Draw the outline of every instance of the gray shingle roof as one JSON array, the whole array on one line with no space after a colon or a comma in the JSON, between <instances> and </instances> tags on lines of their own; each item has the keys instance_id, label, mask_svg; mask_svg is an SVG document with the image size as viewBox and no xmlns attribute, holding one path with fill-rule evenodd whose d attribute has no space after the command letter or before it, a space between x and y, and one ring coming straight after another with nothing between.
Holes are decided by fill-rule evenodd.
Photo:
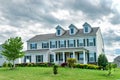
<instances>
[{"instance_id":1,"label":"gray shingle roof","mask_svg":"<svg viewBox=\"0 0 120 80\"><path fill-rule=\"evenodd\" d=\"M91 32L86 34L84 32L83 34L83 29L79 29L77 33L74 35L69 35L69 30L66 30L64 34L61 36L56 36L56 33L49 34L45 34L37 35L27 41L28 42L33 42L42 41L50 39L55 39L64 38L68 38L72 36L76 37L79 36L92 36L96 35L97 30L98 32L99 27L95 27L91 29L93 30Z\"/></svg>"}]
</instances>

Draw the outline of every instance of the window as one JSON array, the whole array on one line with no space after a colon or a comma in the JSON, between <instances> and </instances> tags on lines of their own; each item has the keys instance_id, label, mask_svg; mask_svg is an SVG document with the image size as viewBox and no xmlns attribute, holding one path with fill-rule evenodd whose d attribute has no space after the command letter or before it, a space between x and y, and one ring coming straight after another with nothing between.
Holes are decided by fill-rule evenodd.
<instances>
[{"instance_id":1,"label":"window","mask_svg":"<svg viewBox=\"0 0 120 80\"><path fill-rule=\"evenodd\" d=\"M79 60L83 60L83 53L80 53L79 56Z\"/></svg>"},{"instance_id":2,"label":"window","mask_svg":"<svg viewBox=\"0 0 120 80\"><path fill-rule=\"evenodd\" d=\"M63 61L63 54L61 52L59 55L59 61Z\"/></svg>"},{"instance_id":3,"label":"window","mask_svg":"<svg viewBox=\"0 0 120 80\"><path fill-rule=\"evenodd\" d=\"M75 40L69 40L69 42L68 46L71 47L75 47Z\"/></svg>"},{"instance_id":4,"label":"window","mask_svg":"<svg viewBox=\"0 0 120 80\"><path fill-rule=\"evenodd\" d=\"M85 28L85 32L88 32L88 27L86 26L87 27L83 27Z\"/></svg>"},{"instance_id":5,"label":"window","mask_svg":"<svg viewBox=\"0 0 120 80\"><path fill-rule=\"evenodd\" d=\"M94 46L94 43L93 38L90 38L89 41L89 46Z\"/></svg>"},{"instance_id":6,"label":"window","mask_svg":"<svg viewBox=\"0 0 120 80\"><path fill-rule=\"evenodd\" d=\"M31 43L30 45L30 49L37 49L37 43Z\"/></svg>"},{"instance_id":7,"label":"window","mask_svg":"<svg viewBox=\"0 0 120 80\"><path fill-rule=\"evenodd\" d=\"M56 48L57 46L57 41L50 41L50 48Z\"/></svg>"},{"instance_id":8,"label":"window","mask_svg":"<svg viewBox=\"0 0 120 80\"><path fill-rule=\"evenodd\" d=\"M70 30L70 34L74 34L74 28L71 28Z\"/></svg>"},{"instance_id":9,"label":"window","mask_svg":"<svg viewBox=\"0 0 120 80\"><path fill-rule=\"evenodd\" d=\"M50 62L54 62L54 55L52 54L50 54Z\"/></svg>"},{"instance_id":10,"label":"window","mask_svg":"<svg viewBox=\"0 0 120 80\"><path fill-rule=\"evenodd\" d=\"M25 56L24 59L24 63L30 63L31 61L31 56Z\"/></svg>"},{"instance_id":11,"label":"window","mask_svg":"<svg viewBox=\"0 0 120 80\"><path fill-rule=\"evenodd\" d=\"M60 30L59 28L57 31L57 35L59 36L61 31Z\"/></svg>"},{"instance_id":12,"label":"window","mask_svg":"<svg viewBox=\"0 0 120 80\"><path fill-rule=\"evenodd\" d=\"M73 58L73 53L71 51L70 56L70 58Z\"/></svg>"},{"instance_id":13,"label":"window","mask_svg":"<svg viewBox=\"0 0 120 80\"><path fill-rule=\"evenodd\" d=\"M83 46L84 46L84 42L82 38L78 40L78 47Z\"/></svg>"},{"instance_id":14,"label":"window","mask_svg":"<svg viewBox=\"0 0 120 80\"><path fill-rule=\"evenodd\" d=\"M89 62L94 62L95 58L94 57L94 53L90 53L89 56Z\"/></svg>"},{"instance_id":15,"label":"window","mask_svg":"<svg viewBox=\"0 0 120 80\"><path fill-rule=\"evenodd\" d=\"M36 55L36 63L43 62L43 55Z\"/></svg>"},{"instance_id":16,"label":"window","mask_svg":"<svg viewBox=\"0 0 120 80\"><path fill-rule=\"evenodd\" d=\"M61 40L60 43L60 48L61 48L65 47L66 43L66 41L65 40Z\"/></svg>"},{"instance_id":17,"label":"window","mask_svg":"<svg viewBox=\"0 0 120 80\"><path fill-rule=\"evenodd\" d=\"M49 48L49 43L45 42L42 43L42 48Z\"/></svg>"}]
</instances>

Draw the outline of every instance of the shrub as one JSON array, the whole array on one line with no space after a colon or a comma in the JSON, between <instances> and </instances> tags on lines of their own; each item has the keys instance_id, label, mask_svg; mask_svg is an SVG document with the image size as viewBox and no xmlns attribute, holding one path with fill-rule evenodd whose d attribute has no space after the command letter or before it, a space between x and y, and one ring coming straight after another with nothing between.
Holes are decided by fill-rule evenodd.
<instances>
[{"instance_id":1,"label":"shrub","mask_svg":"<svg viewBox=\"0 0 120 80\"><path fill-rule=\"evenodd\" d=\"M92 64L75 64L75 68L79 68L86 69L99 69L99 66Z\"/></svg>"},{"instance_id":2,"label":"shrub","mask_svg":"<svg viewBox=\"0 0 120 80\"><path fill-rule=\"evenodd\" d=\"M106 58L105 54L100 54L98 58L98 66L102 66L103 70L105 70L108 63L107 56Z\"/></svg>"},{"instance_id":3,"label":"shrub","mask_svg":"<svg viewBox=\"0 0 120 80\"><path fill-rule=\"evenodd\" d=\"M112 67L114 68L114 72L116 67L117 69L117 64L113 63L115 64L112 64Z\"/></svg>"},{"instance_id":4,"label":"shrub","mask_svg":"<svg viewBox=\"0 0 120 80\"><path fill-rule=\"evenodd\" d=\"M8 67L8 66L7 62L4 62L2 66L4 67Z\"/></svg>"},{"instance_id":5,"label":"shrub","mask_svg":"<svg viewBox=\"0 0 120 80\"><path fill-rule=\"evenodd\" d=\"M76 59L74 58L69 58L68 57L67 62L69 66L69 67L73 68L74 64L76 61Z\"/></svg>"},{"instance_id":6,"label":"shrub","mask_svg":"<svg viewBox=\"0 0 120 80\"><path fill-rule=\"evenodd\" d=\"M59 66L55 65L53 67L53 72L55 75L58 74L58 67Z\"/></svg>"},{"instance_id":7,"label":"shrub","mask_svg":"<svg viewBox=\"0 0 120 80\"><path fill-rule=\"evenodd\" d=\"M50 67L54 65L54 63L19 63L21 64L16 64L17 67Z\"/></svg>"},{"instance_id":8,"label":"shrub","mask_svg":"<svg viewBox=\"0 0 120 80\"><path fill-rule=\"evenodd\" d=\"M63 63L62 62L61 67L66 67L67 65L67 63Z\"/></svg>"},{"instance_id":9,"label":"shrub","mask_svg":"<svg viewBox=\"0 0 120 80\"><path fill-rule=\"evenodd\" d=\"M111 75L112 65L111 63L108 63L107 67L108 71L108 76L110 76Z\"/></svg>"},{"instance_id":10,"label":"shrub","mask_svg":"<svg viewBox=\"0 0 120 80\"><path fill-rule=\"evenodd\" d=\"M12 63L8 62L10 63L6 63L8 64L8 67L12 67L13 66Z\"/></svg>"}]
</instances>

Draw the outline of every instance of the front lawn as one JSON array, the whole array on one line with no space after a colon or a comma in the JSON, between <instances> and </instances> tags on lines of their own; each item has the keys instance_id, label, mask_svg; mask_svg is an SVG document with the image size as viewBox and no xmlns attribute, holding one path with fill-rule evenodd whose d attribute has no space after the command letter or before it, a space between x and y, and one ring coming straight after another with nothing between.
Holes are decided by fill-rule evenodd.
<instances>
[{"instance_id":1,"label":"front lawn","mask_svg":"<svg viewBox=\"0 0 120 80\"><path fill-rule=\"evenodd\" d=\"M111 76L107 76L108 71L96 70L83 69L79 69L75 68L77 69L63 68L58 68L58 74L56 75L53 74L52 69L53 71L52 67L46 67L48 68L42 67L18 67L17 69L13 70L9 70L4 68L0 68L0 80L120 80L120 69L116 69L115 73L114 71L113 71Z\"/></svg>"}]
</instances>

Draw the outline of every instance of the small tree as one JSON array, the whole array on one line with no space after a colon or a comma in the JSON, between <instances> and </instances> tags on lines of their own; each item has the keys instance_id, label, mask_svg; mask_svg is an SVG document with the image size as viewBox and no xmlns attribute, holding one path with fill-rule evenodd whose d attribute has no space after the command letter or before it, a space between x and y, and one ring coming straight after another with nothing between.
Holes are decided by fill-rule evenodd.
<instances>
[{"instance_id":1,"label":"small tree","mask_svg":"<svg viewBox=\"0 0 120 80\"><path fill-rule=\"evenodd\" d=\"M59 66L55 65L53 67L53 72L55 75L58 74L58 67Z\"/></svg>"},{"instance_id":2,"label":"small tree","mask_svg":"<svg viewBox=\"0 0 120 80\"><path fill-rule=\"evenodd\" d=\"M6 40L4 44L2 44L2 47L3 49L1 54L6 57L6 58L8 61L12 61L13 64L12 69L15 68L15 61L16 59L24 56L24 52L22 51L23 47L23 43L21 37L14 37L16 38L11 38L7 40Z\"/></svg>"},{"instance_id":3,"label":"small tree","mask_svg":"<svg viewBox=\"0 0 120 80\"><path fill-rule=\"evenodd\" d=\"M108 63L107 56L106 58L105 54L100 54L98 58L98 65L102 67L103 69L104 71Z\"/></svg>"},{"instance_id":4,"label":"small tree","mask_svg":"<svg viewBox=\"0 0 120 80\"><path fill-rule=\"evenodd\" d=\"M117 69L117 64L113 63L115 64L112 64L112 67L114 68L114 72L116 67Z\"/></svg>"},{"instance_id":5,"label":"small tree","mask_svg":"<svg viewBox=\"0 0 120 80\"><path fill-rule=\"evenodd\" d=\"M74 64L76 61L76 59L74 58L68 58L67 60L69 67L73 68Z\"/></svg>"},{"instance_id":6,"label":"small tree","mask_svg":"<svg viewBox=\"0 0 120 80\"><path fill-rule=\"evenodd\" d=\"M109 62L107 66L108 72L108 76L110 76L112 72L112 64L110 63Z\"/></svg>"}]
</instances>

